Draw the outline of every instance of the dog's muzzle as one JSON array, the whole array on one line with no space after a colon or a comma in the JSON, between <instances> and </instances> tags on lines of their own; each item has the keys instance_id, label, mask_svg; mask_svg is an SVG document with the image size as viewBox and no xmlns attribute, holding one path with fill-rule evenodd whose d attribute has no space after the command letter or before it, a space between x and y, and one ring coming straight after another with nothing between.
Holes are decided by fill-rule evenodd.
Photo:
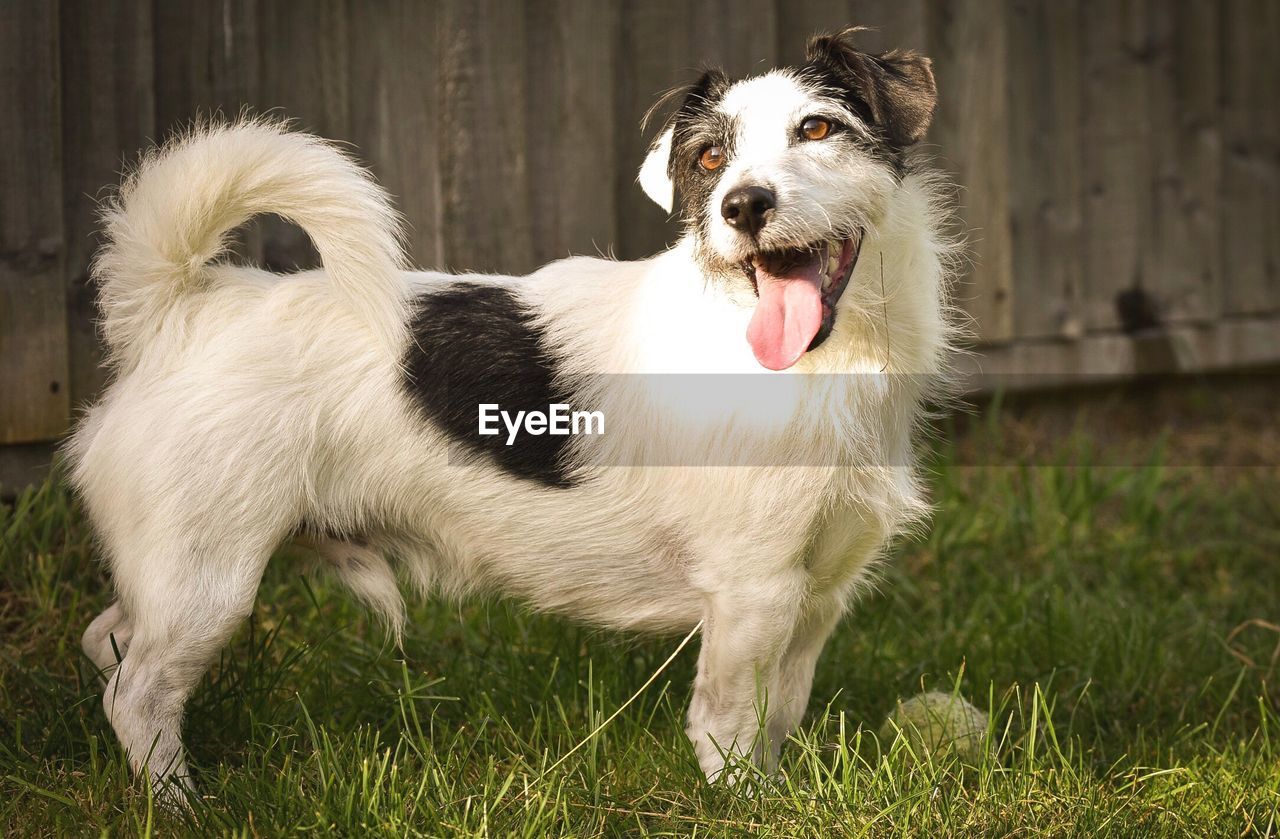
<instances>
[{"instance_id":1,"label":"dog's muzzle","mask_svg":"<svg viewBox=\"0 0 1280 839\"><path fill-rule=\"evenodd\" d=\"M848 239L827 241L804 247L757 253L743 262L742 267L753 284L759 299L746 334L758 363L770 370L784 370L795 364L804 353L820 346L830 334L835 320L836 305L846 289L859 255L863 234L861 230Z\"/></svg>"}]
</instances>

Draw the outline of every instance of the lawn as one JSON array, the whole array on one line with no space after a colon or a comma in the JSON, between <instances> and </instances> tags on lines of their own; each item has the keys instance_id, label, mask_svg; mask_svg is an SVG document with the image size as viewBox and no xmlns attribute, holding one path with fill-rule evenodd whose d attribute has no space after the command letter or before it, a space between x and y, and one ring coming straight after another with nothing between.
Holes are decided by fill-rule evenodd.
<instances>
[{"instance_id":1,"label":"lawn","mask_svg":"<svg viewBox=\"0 0 1280 839\"><path fill-rule=\"evenodd\" d=\"M781 776L749 793L703 783L681 728L696 652L696 638L642 691L682 640L620 637L494 602L417 603L402 651L337 587L282 556L269 572L255 613L188 707L187 735L203 800L188 815L156 809L145 785L131 780L103 715L90 667L79 655L78 635L108 599L86 525L62 486L53 482L0 509L0 827L4 835L125 834L555 835L792 836L1272 836L1280 832L1280 706L1273 680L1280 656L1280 478L1275 469L1213 469L1143 464L1091 466L1077 448L1075 465L968 467L944 449L932 465L937 514L929 531L896 547L879 583L837 632L819 666L807 727L786 746ZM956 690L992 714L992 734L981 756L925 755L873 736L896 700L925 689ZM636 699L594 737L588 736L634 695Z\"/></svg>"}]
</instances>

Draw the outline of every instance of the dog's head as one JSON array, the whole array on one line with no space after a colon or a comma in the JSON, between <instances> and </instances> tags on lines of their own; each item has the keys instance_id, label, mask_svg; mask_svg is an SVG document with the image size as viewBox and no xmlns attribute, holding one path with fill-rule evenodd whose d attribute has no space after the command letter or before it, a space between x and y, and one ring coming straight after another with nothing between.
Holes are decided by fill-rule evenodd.
<instances>
[{"instance_id":1,"label":"dog's head","mask_svg":"<svg viewBox=\"0 0 1280 839\"><path fill-rule=\"evenodd\" d=\"M872 55L853 48L850 30L835 36L817 36L809 42L806 63L733 83L719 70L710 70L684 92L683 100L650 151L640 172L640 183L648 195L670 213L675 208L694 240L698 257L708 275L749 286L758 298L747 335L759 363L771 369L786 369L829 336L837 307L856 263L865 231L901 176L904 152L923 137L935 108L936 90L929 60L907 51Z\"/></svg>"}]
</instances>

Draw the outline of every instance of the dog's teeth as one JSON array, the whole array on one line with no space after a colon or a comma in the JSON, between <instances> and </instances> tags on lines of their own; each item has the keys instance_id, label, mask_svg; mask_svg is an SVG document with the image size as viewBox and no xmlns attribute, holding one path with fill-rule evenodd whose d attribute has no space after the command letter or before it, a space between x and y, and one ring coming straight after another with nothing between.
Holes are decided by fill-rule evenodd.
<instances>
[{"instance_id":1,"label":"dog's teeth","mask_svg":"<svg viewBox=\"0 0 1280 839\"><path fill-rule=\"evenodd\" d=\"M839 265L839 260L834 256L828 257L827 268L827 274L833 277L837 270Z\"/></svg>"}]
</instances>

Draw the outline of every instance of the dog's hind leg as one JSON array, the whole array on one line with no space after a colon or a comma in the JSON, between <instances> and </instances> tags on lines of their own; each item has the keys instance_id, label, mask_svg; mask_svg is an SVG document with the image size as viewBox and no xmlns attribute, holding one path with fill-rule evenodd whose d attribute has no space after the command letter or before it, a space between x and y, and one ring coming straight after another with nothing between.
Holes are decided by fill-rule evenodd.
<instances>
[{"instance_id":1,"label":"dog's hind leg","mask_svg":"<svg viewBox=\"0 0 1280 839\"><path fill-rule=\"evenodd\" d=\"M197 553L186 547L133 558L128 564L135 571L146 569L146 574L122 575L117 562L116 583L131 620L132 634L125 656L108 681L103 696L104 709L136 773L146 773L166 800L175 803L182 801L180 786L191 787L181 739L181 725L185 703L214 657L250 612L270 551Z\"/></svg>"}]
</instances>

